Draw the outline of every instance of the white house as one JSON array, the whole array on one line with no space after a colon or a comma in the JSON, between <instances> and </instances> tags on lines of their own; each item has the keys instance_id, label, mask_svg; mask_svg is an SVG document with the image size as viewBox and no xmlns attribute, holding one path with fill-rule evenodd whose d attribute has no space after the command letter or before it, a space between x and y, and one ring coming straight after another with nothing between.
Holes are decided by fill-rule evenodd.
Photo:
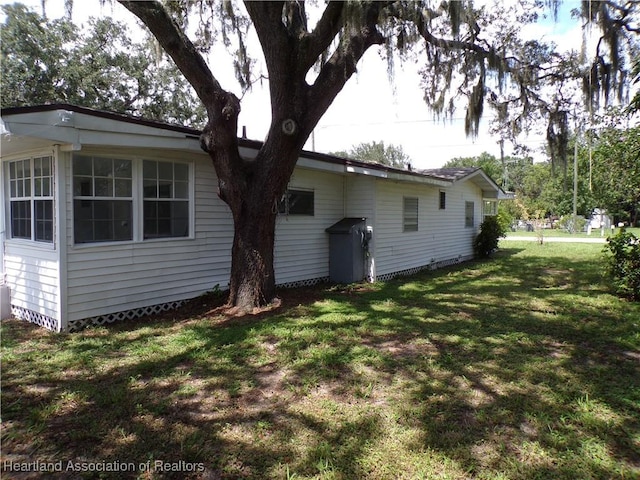
<instances>
[{"instance_id":1,"label":"white house","mask_svg":"<svg viewBox=\"0 0 640 480\"><path fill-rule=\"evenodd\" d=\"M13 315L56 331L74 331L90 324L100 324L170 309L215 287L228 288L233 227L229 209L217 196L216 175L209 157L199 147L198 130L69 105L50 105L2 109L0 186L5 208L0 210L2 291ZM285 201L280 204L275 247L276 282L283 286L304 285L330 279L330 234L324 230L345 217L363 218L370 236L369 242L364 227L361 232L368 254L362 276L374 281L472 258L472 241L485 214L493 214L502 191L481 169L411 171L364 163L311 152L303 152L291 179ZM240 139L241 155L254 156L261 143Z\"/></svg>"}]
</instances>

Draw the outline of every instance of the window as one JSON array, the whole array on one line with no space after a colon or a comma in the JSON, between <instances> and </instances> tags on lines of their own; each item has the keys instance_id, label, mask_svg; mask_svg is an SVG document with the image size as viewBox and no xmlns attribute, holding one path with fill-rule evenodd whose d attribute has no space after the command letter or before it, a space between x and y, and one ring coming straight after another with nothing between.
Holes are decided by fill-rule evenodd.
<instances>
[{"instance_id":1,"label":"window","mask_svg":"<svg viewBox=\"0 0 640 480\"><path fill-rule=\"evenodd\" d=\"M11 237L44 242L53 242L54 221L53 214L53 157L45 156L9 162L10 223L11 229Z\"/></svg>"},{"instance_id":2,"label":"window","mask_svg":"<svg viewBox=\"0 0 640 480\"><path fill-rule=\"evenodd\" d=\"M483 203L483 215L486 216L493 216L497 215L497 201L493 200L484 200Z\"/></svg>"},{"instance_id":3,"label":"window","mask_svg":"<svg viewBox=\"0 0 640 480\"><path fill-rule=\"evenodd\" d=\"M73 163L74 230L75 242L80 243L133 240L132 160L115 159L96 157L74 156Z\"/></svg>"},{"instance_id":4,"label":"window","mask_svg":"<svg viewBox=\"0 0 640 480\"><path fill-rule=\"evenodd\" d=\"M189 235L189 168L188 164L144 160L143 165L144 219L143 235L145 239L171 237L185 237Z\"/></svg>"},{"instance_id":5,"label":"window","mask_svg":"<svg viewBox=\"0 0 640 480\"><path fill-rule=\"evenodd\" d=\"M403 197L403 232L409 232L418 231L418 198L414 197Z\"/></svg>"},{"instance_id":6,"label":"window","mask_svg":"<svg viewBox=\"0 0 640 480\"><path fill-rule=\"evenodd\" d=\"M465 202L465 227L474 227L475 220L474 217L474 202L467 202L469 201Z\"/></svg>"},{"instance_id":7,"label":"window","mask_svg":"<svg viewBox=\"0 0 640 480\"><path fill-rule=\"evenodd\" d=\"M314 216L314 191L310 190L299 190L291 189L286 191L278 205L278 213L288 215L303 215Z\"/></svg>"},{"instance_id":8,"label":"window","mask_svg":"<svg viewBox=\"0 0 640 480\"><path fill-rule=\"evenodd\" d=\"M74 230L75 244L106 242L188 237L190 232L192 185L189 163L180 162L73 155L73 186Z\"/></svg>"},{"instance_id":9,"label":"window","mask_svg":"<svg viewBox=\"0 0 640 480\"><path fill-rule=\"evenodd\" d=\"M446 207L446 192L444 191L440 191L439 194L439 208L440 210L444 210Z\"/></svg>"}]
</instances>

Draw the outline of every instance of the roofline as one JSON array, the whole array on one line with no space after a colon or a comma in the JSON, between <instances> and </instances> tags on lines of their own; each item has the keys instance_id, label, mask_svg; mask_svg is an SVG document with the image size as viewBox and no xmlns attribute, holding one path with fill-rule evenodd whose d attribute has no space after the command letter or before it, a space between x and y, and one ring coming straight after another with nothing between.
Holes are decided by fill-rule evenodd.
<instances>
[{"instance_id":1,"label":"roofline","mask_svg":"<svg viewBox=\"0 0 640 480\"><path fill-rule=\"evenodd\" d=\"M64 110L96 117L182 133L193 136L199 136L203 132L197 129L155 120L150 120L135 116L126 114L63 103L54 103L41 105L0 108L0 117L29 113L36 113L60 110ZM454 182L437 175L420 171L412 171L380 164L350 159L313 151L301 150L300 157L343 166L347 172L351 166L358 170L374 170L382 173L383 177L390 177L406 176L425 179L430 179L439 184L449 184ZM238 137L239 146L259 150L265 142ZM498 191L500 188L493 181ZM476 172L470 172L470 175Z\"/></svg>"},{"instance_id":2,"label":"roofline","mask_svg":"<svg viewBox=\"0 0 640 480\"><path fill-rule=\"evenodd\" d=\"M164 129L192 135L199 135L202 131L192 128L160 121L150 120L130 115L103 110L94 109L70 104L58 103L52 104L18 107L0 108L0 116L21 114L26 113L35 113L60 110L65 110L90 115L96 117L114 120L145 126Z\"/></svg>"}]
</instances>

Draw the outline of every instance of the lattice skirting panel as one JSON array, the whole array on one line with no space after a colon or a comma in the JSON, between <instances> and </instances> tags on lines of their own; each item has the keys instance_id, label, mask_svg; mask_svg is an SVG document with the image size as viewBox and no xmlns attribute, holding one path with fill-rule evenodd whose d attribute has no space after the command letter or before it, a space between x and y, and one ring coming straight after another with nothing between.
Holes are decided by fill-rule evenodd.
<instances>
[{"instance_id":1,"label":"lattice skirting panel","mask_svg":"<svg viewBox=\"0 0 640 480\"><path fill-rule=\"evenodd\" d=\"M326 283L329 281L329 277L320 277L318 278L310 279L291 282L283 283L276 286L287 289L288 288L292 288L307 287L316 285L322 283Z\"/></svg>"},{"instance_id":2,"label":"lattice skirting panel","mask_svg":"<svg viewBox=\"0 0 640 480\"><path fill-rule=\"evenodd\" d=\"M111 323L118 321L129 320L142 317L147 315L151 315L179 308L187 301L184 300L171 302L134 309L103 315L77 320L69 322L68 329L69 332L75 332L90 326L96 326Z\"/></svg>"},{"instance_id":3,"label":"lattice skirting panel","mask_svg":"<svg viewBox=\"0 0 640 480\"><path fill-rule=\"evenodd\" d=\"M468 256L460 256L445 260L435 261L425 265L390 273L376 276L376 281L386 281L398 277L412 275L424 270L434 270L445 267L458 264L465 261L473 259L473 254Z\"/></svg>"},{"instance_id":4,"label":"lattice skirting panel","mask_svg":"<svg viewBox=\"0 0 640 480\"><path fill-rule=\"evenodd\" d=\"M11 312L13 316L21 320L24 320L36 324L49 330L55 331L59 331L59 324L58 320L22 307L11 305Z\"/></svg>"}]
</instances>

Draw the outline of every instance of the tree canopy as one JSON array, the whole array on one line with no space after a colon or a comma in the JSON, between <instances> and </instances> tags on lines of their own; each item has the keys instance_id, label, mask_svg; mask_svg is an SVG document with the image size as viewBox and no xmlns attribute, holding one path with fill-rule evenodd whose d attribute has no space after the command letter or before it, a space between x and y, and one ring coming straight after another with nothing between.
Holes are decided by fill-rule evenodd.
<instances>
[{"instance_id":1,"label":"tree canopy","mask_svg":"<svg viewBox=\"0 0 640 480\"><path fill-rule=\"evenodd\" d=\"M1 30L0 60L2 65L0 105L4 107L54 103L67 103L141 116L155 120L160 120L203 127L205 118L204 110L190 86L172 62L168 62L162 52L154 48L152 37L141 43L131 41L126 25L109 18L91 18L85 31L68 19L49 20L20 4L1 6L6 18Z\"/></svg>"},{"instance_id":2,"label":"tree canopy","mask_svg":"<svg viewBox=\"0 0 640 480\"><path fill-rule=\"evenodd\" d=\"M411 158L403 151L402 146L398 146L391 144L385 145L384 141L377 142L373 141L366 143L361 143L353 147L348 151L344 151L332 152L333 155L373 163L377 163L398 168L411 168Z\"/></svg>"}]
</instances>

